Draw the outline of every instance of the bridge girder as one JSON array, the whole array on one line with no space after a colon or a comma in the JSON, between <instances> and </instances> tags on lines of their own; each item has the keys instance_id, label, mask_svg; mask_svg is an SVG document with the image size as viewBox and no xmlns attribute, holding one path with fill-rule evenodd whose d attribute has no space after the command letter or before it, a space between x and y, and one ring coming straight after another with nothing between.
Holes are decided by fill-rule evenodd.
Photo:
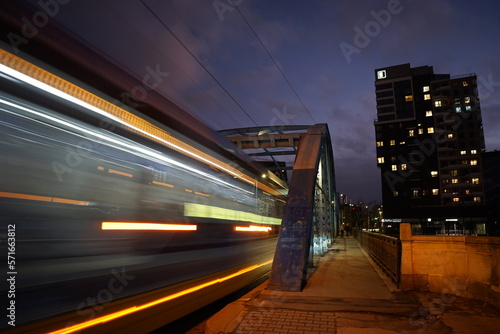
<instances>
[{"instance_id":1,"label":"bridge girder","mask_svg":"<svg viewBox=\"0 0 500 334\"><path fill-rule=\"evenodd\" d=\"M285 209L270 277L267 288L271 290L290 291L300 291L306 284L308 266L312 265L313 255L321 255L330 245L338 227L338 218L337 201L335 201L335 190L333 154L329 132L326 124L317 124L309 128L306 134L301 137L289 189L288 199Z\"/></svg>"}]
</instances>

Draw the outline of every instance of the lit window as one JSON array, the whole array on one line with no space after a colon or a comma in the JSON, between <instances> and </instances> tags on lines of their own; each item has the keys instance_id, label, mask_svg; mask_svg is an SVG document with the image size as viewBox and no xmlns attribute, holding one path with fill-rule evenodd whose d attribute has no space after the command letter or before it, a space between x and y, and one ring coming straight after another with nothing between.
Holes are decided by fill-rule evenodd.
<instances>
[{"instance_id":1,"label":"lit window","mask_svg":"<svg viewBox=\"0 0 500 334\"><path fill-rule=\"evenodd\" d=\"M454 101L455 104L460 104L461 102L460 98L455 98Z\"/></svg>"},{"instance_id":2,"label":"lit window","mask_svg":"<svg viewBox=\"0 0 500 334\"><path fill-rule=\"evenodd\" d=\"M401 141L400 144L401 145L405 145L405 141Z\"/></svg>"},{"instance_id":3,"label":"lit window","mask_svg":"<svg viewBox=\"0 0 500 334\"><path fill-rule=\"evenodd\" d=\"M424 100L430 100L431 99L431 95L429 94L424 94Z\"/></svg>"},{"instance_id":4,"label":"lit window","mask_svg":"<svg viewBox=\"0 0 500 334\"><path fill-rule=\"evenodd\" d=\"M426 110L426 117L430 117L434 114L432 114L432 110L428 110L427 112Z\"/></svg>"},{"instance_id":5,"label":"lit window","mask_svg":"<svg viewBox=\"0 0 500 334\"><path fill-rule=\"evenodd\" d=\"M418 197L419 195L419 191L417 190L413 190L413 197Z\"/></svg>"},{"instance_id":6,"label":"lit window","mask_svg":"<svg viewBox=\"0 0 500 334\"><path fill-rule=\"evenodd\" d=\"M451 176L458 176L458 170L451 170L450 173Z\"/></svg>"},{"instance_id":7,"label":"lit window","mask_svg":"<svg viewBox=\"0 0 500 334\"><path fill-rule=\"evenodd\" d=\"M427 131L429 134L434 133L434 128L433 127L429 127L427 130Z\"/></svg>"},{"instance_id":8,"label":"lit window","mask_svg":"<svg viewBox=\"0 0 500 334\"><path fill-rule=\"evenodd\" d=\"M481 202L481 197L477 196L478 197L474 197L474 202L478 203Z\"/></svg>"},{"instance_id":9,"label":"lit window","mask_svg":"<svg viewBox=\"0 0 500 334\"><path fill-rule=\"evenodd\" d=\"M472 184L479 184L479 178L472 178Z\"/></svg>"},{"instance_id":10,"label":"lit window","mask_svg":"<svg viewBox=\"0 0 500 334\"><path fill-rule=\"evenodd\" d=\"M466 151L465 150L461 150L463 151L460 151L461 156L462 155L466 155Z\"/></svg>"},{"instance_id":11,"label":"lit window","mask_svg":"<svg viewBox=\"0 0 500 334\"><path fill-rule=\"evenodd\" d=\"M434 195L438 195L439 193L439 189L432 189L432 194Z\"/></svg>"},{"instance_id":12,"label":"lit window","mask_svg":"<svg viewBox=\"0 0 500 334\"><path fill-rule=\"evenodd\" d=\"M464 99L464 103L467 104L469 104L471 102L471 98L469 97L465 97Z\"/></svg>"},{"instance_id":13,"label":"lit window","mask_svg":"<svg viewBox=\"0 0 500 334\"><path fill-rule=\"evenodd\" d=\"M440 100L436 100L434 103L435 107L441 107L442 104Z\"/></svg>"},{"instance_id":14,"label":"lit window","mask_svg":"<svg viewBox=\"0 0 500 334\"><path fill-rule=\"evenodd\" d=\"M431 171L431 173L430 173L432 177L437 177L438 175L438 171Z\"/></svg>"},{"instance_id":15,"label":"lit window","mask_svg":"<svg viewBox=\"0 0 500 334\"><path fill-rule=\"evenodd\" d=\"M462 112L462 108L460 106L456 106L458 107L455 107L455 111L458 113L461 113Z\"/></svg>"},{"instance_id":16,"label":"lit window","mask_svg":"<svg viewBox=\"0 0 500 334\"><path fill-rule=\"evenodd\" d=\"M457 197L455 197L454 199L453 197L453 202L458 202L461 200Z\"/></svg>"},{"instance_id":17,"label":"lit window","mask_svg":"<svg viewBox=\"0 0 500 334\"><path fill-rule=\"evenodd\" d=\"M470 165L477 165L478 164L477 160L471 160L470 163Z\"/></svg>"},{"instance_id":18,"label":"lit window","mask_svg":"<svg viewBox=\"0 0 500 334\"><path fill-rule=\"evenodd\" d=\"M452 135L451 133L446 136L449 138L453 138L453 133Z\"/></svg>"},{"instance_id":19,"label":"lit window","mask_svg":"<svg viewBox=\"0 0 500 334\"><path fill-rule=\"evenodd\" d=\"M398 191L393 191L393 194L396 198L398 195Z\"/></svg>"},{"instance_id":20,"label":"lit window","mask_svg":"<svg viewBox=\"0 0 500 334\"><path fill-rule=\"evenodd\" d=\"M465 192L465 194L468 194L466 195L470 194L470 190L468 189L466 189Z\"/></svg>"},{"instance_id":21,"label":"lit window","mask_svg":"<svg viewBox=\"0 0 500 334\"><path fill-rule=\"evenodd\" d=\"M424 132L425 131L421 128L418 129L418 134L423 134Z\"/></svg>"},{"instance_id":22,"label":"lit window","mask_svg":"<svg viewBox=\"0 0 500 334\"><path fill-rule=\"evenodd\" d=\"M405 164L401 164L401 170L407 170L407 165Z\"/></svg>"},{"instance_id":23,"label":"lit window","mask_svg":"<svg viewBox=\"0 0 500 334\"><path fill-rule=\"evenodd\" d=\"M379 70L381 71L377 71L377 79L382 79L386 78L386 70Z\"/></svg>"},{"instance_id":24,"label":"lit window","mask_svg":"<svg viewBox=\"0 0 500 334\"><path fill-rule=\"evenodd\" d=\"M391 166L392 170L393 171L397 171L397 165L393 165Z\"/></svg>"},{"instance_id":25,"label":"lit window","mask_svg":"<svg viewBox=\"0 0 500 334\"><path fill-rule=\"evenodd\" d=\"M410 102L413 101L413 96L411 95L407 95L406 97L405 95L405 100L406 102Z\"/></svg>"},{"instance_id":26,"label":"lit window","mask_svg":"<svg viewBox=\"0 0 500 334\"><path fill-rule=\"evenodd\" d=\"M424 86L423 88L423 92L429 92L430 91L430 87L428 86Z\"/></svg>"},{"instance_id":27,"label":"lit window","mask_svg":"<svg viewBox=\"0 0 500 334\"><path fill-rule=\"evenodd\" d=\"M390 145L392 146L396 145L395 140L390 140Z\"/></svg>"},{"instance_id":28,"label":"lit window","mask_svg":"<svg viewBox=\"0 0 500 334\"><path fill-rule=\"evenodd\" d=\"M473 149L475 150L471 150L471 154L477 154L477 150Z\"/></svg>"},{"instance_id":29,"label":"lit window","mask_svg":"<svg viewBox=\"0 0 500 334\"><path fill-rule=\"evenodd\" d=\"M468 82L467 81L463 81L462 84L464 87L468 86Z\"/></svg>"},{"instance_id":30,"label":"lit window","mask_svg":"<svg viewBox=\"0 0 500 334\"><path fill-rule=\"evenodd\" d=\"M471 107L472 106L469 105L465 106L466 111L471 111Z\"/></svg>"},{"instance_id":31,"label":"lit window","mask_svg":"<svg viewBox=\"0 0 500 334\"><path fill-rule=\"evenodd\" d=\"M454 183L458 183L458 179L455 178L451 180L453 184Z\"/></svg>"},{"instance_id":32,"label":"lit window","mask_svg":"<svg viewBox=\"0 0 500 334\"><path fill-rule=\"evenodd\" d=\"M383 141L377 141L376 145L377 143L377 147L382 147L383 145Z\"/></svg>"},{"instance_id":33,"label":"lit window","mask_svg":"<svg viewBox=\"0 0 500 334\"><path fill-rule=\"evenodd\" d=\"M377 159L379 164L385 163L384 162L384 157L378 157Z\"/></svg>"},{"instance_id":34,"label":"lit window","mask_svg":"<svg viewBox=\"0 0 500 334\"><path fill-rule=\"evenodd\" d=\"M460 163L464 165L468 165L469 161L468 163L468 160L462 160Z\"/></svg>"},{"instance_id":35,"label":"lit window","mask_svg":"<svg viewBox=\"0 0 500 334\"><path fill-rule=\"evenodd\" d=\"M414 130L409 130L409 136L412 137L414 136Z\"/></svg>"}]
</instances>

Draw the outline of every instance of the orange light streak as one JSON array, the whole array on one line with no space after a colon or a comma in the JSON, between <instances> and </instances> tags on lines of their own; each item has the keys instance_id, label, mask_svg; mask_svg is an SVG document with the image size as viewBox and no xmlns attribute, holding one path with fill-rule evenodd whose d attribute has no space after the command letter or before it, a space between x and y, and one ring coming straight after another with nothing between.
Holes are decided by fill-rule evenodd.
<instances>
[{"instance_id":1,"label":"orange light streak","mask_svg":"<svg viewBox=\"0 0 500 334\"><path fill-rule=\"evenodd\" d=\"M111 169L109 169L109 173L116 174L132 178L133 176L133 174L131 174L115 170Z\"/></svg>"},{"instance_id":2,"label":"orange light streak","mask_svg":"<svg viewBox=\"0 0 500 334\"><path fill-rule=\"evenodd\" d=\"M34 195L24 194L5 192L0 192L0 197L11 198L40 201L49 202L61 203L75 205L88 206L90 202L84 201L75 200L60 198Z\"/></svg>"},{"instance_id":3,"label":"orange light streak","mask_svg":"<svg viewBox=\"0 0 500 334\"><path fill-rule=\"evenodd\" d=\"M236 226L235 229L235 231L248 232L268 232L273 229L271 227L259 226L246 226L244 227L240 226Z\"/></svg>"},{"instance_id":4,"label":"orange light streak","mask_svg":"<svg viewBox=\"0 0 500 334\"><path fill-rule=\"evenodd\" d=\"M155 181L154 181L151 183L164 186L172 188L174 188L174 185L169 184L161 182Z\"/></svg>"},{"instance_id":5,"label":"orange light streak","mask_svg":"<svg viewBox=\"0 0 500 334\"><path fill-rule=\"evenodd\" d=\"M197 231L197 225L174 224L160 223L155 223L133 222L102 222L101 227L102 230L154 230L177 231Z\"/></svg>"},{"instance_id":6,"label":"orange light streak","mask_svg":"<svg viewBox=\"0 0 500 334\"><path fill-rule=\"evenodd\" d=\"M99 324L103 323L134 313L183 296L188 294L225 281L244 274L273 262L270 260L263 263L257 264L240 270L234 273L190 288L161 298L142 305L132 307L119 311L100 317L78 324L48 333L46 334L67 334Z\"/></svg>"}]
</instances>

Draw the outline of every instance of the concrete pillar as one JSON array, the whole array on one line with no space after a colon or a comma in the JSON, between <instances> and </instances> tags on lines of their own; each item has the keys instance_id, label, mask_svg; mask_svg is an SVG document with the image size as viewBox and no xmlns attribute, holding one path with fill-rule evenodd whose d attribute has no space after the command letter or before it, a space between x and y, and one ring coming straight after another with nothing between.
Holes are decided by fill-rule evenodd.
<instances>
[{"instance_id":1,"label":"concrete pillar","mask_svg":"<svg viewBox=\"0 0 500 334\"><path fill-rule=\"evenodd\" d=\"M400 226L401 253L401 274L400 289L404 291L405 290L414 290L413 279L413 274L412 251L412 239L411 224L407 223L401 223Z\"/></svg>"}]
</instances>

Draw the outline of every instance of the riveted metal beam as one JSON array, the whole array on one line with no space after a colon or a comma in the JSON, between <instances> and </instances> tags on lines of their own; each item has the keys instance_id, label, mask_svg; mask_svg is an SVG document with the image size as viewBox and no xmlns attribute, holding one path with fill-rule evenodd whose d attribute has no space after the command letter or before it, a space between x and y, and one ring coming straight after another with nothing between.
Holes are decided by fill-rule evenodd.
<instances>
[{"instance_id":1,"label":"riveted metal beam","mask_svg":"<svg viewBox=\"0 0 500 334\"><path fill-rule=\"evenodd\" d=\"M335 195L333 157L329 132L326 124L319 124L310 127L306 134L302 135L300 141L289 189L288 199L285 209L270 277L267 288L271 290L290 291L300 291L306 283L307 275L307 269L310 263L314 247L313 240L332 233L333 229L326 226L335 224L333 213L333 206ZM331 240L331 236L326 236L326 240Z\"/></svg>"}]
</instances>

